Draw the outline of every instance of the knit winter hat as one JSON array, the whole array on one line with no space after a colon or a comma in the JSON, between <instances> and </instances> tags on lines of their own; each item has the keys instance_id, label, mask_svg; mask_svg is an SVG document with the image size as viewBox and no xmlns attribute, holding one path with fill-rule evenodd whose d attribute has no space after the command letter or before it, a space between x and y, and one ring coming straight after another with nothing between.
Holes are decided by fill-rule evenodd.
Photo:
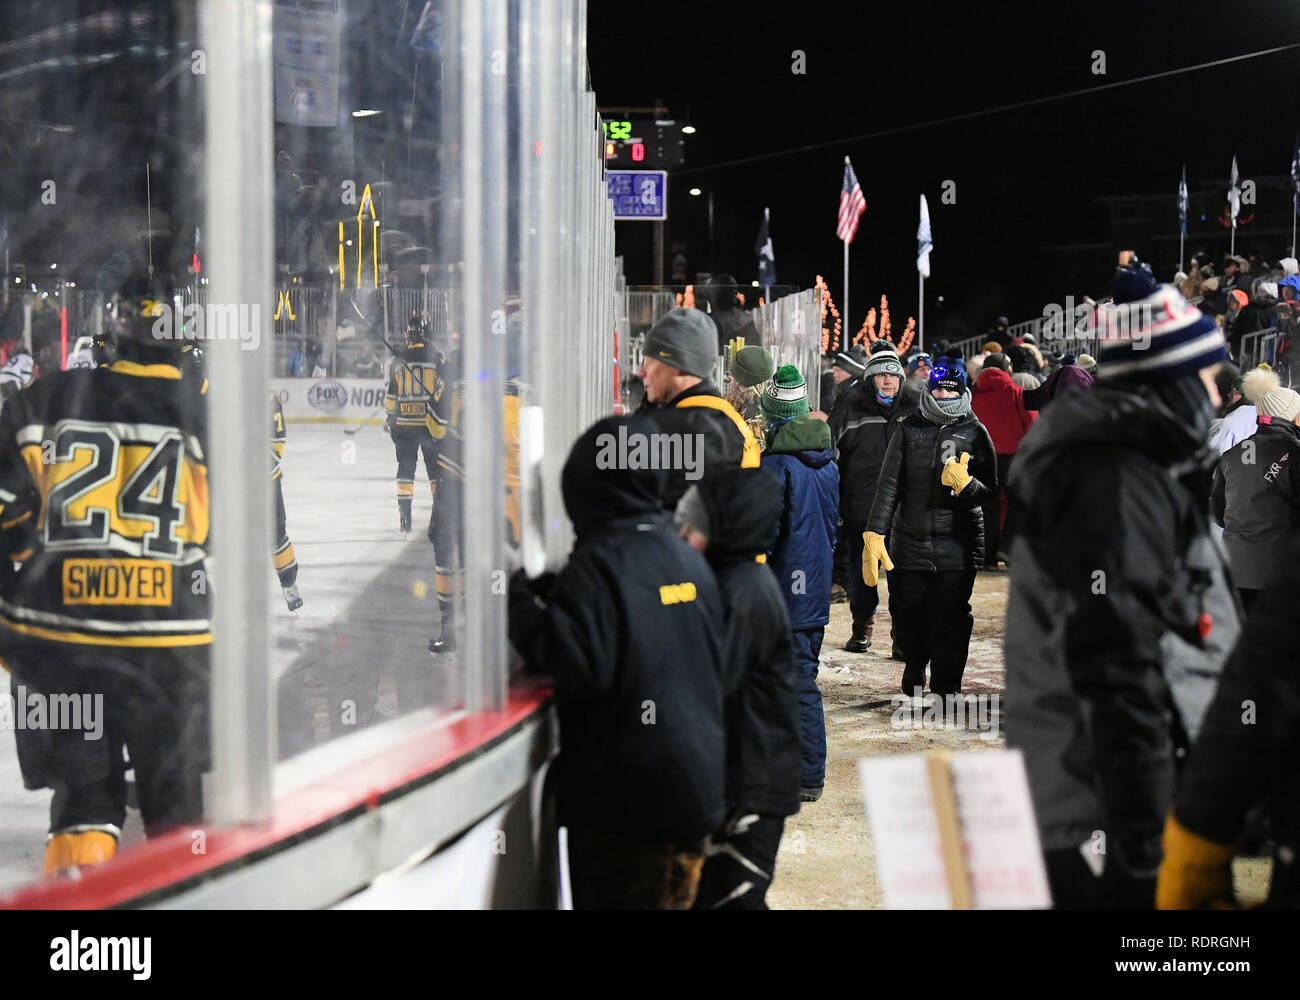
<instances>
[{"instance_id":1,"label":"knit winter hat","mask_svg":"<svg viewBox=\"0 0 1300 1000\"><path fill-rule=\"evenodd\" d=\"M897 354L891 350L883 350L871 355L868 359L865 372L867 378L879 375L894 375L901 378L905 376L904 368Z\"/></svg>"},{"instance_id":2,"label":"knit winter hat","mask_svg":"<svg viewBox=\"0 0 1300 1000\"><path fill-rule=\"evenodd\" d=\"M982 347L982 351L987 354L992 353L1002 353L1002 345L997 341L988 341Z\"/></svg>"},{"instance_id":3,"label":"knit winter hat","mask_svg":"<svg viewBox=\"0 0 1300 1000\"><path fill-rule=\"evenodd\" d=\"M1103 378L1128 378L1143 381L1163 381L1194 373L1227 358L1227 345L1215 322L1190 303L1171 285L1157 285L1149 296L1121 302L1116 295L1116 302L1098 312L1100 348L1096 374Z\"/></svg>"},{"instance_id":4,"label":"knit winter hat","mask_svg":"<svg viewBox=\"0 0 1300 1000\"><path fill-rule=\"evenodd\" d=\"M861 360L848 351L841 351L834 354L833 359L833 367L841 369L854 377L860 377L864 374L865 366Z\"/></svg>"},{"instance_id":5,"label":"knit winter hat","mask_svg":"<svg viewBox=\"0 0 1300 1000\"><path fill-rule=\"evenodd\" d=\"M770 378L774 369L774 362L769 352L761 346L751 345L742 348L735 353L731 367L731 374L742 386L749 387L755 386Z\"/></svg>"},{"instance_id":6,"label":"knit winter hat","mask_svg":"<svg viewBox=\"0 0 1300 1000\"><path fill-rule=\"evenodd\" d=\"M679 500L674 511L674 524L679 528L686 527L708 537L710 533L710 524L707 508L698 483L688 488Z\"/></svg>"},{"instance_id":7,"label":"knit winter hat","mask_svg":"<svg viewBox=\"0 0 1300 1000\"><path fill-rule=\"evenodd\" d=\"M932 390L937 388L960 393L967 388L967 373L964 361L959 358L944 357L937 360L931 370L928 382L928 389Z\"/></svg>"},{"instance_id":8,"label":"knit winter hat","mask_svg":"<svg viewBox=\"0 0 1300 1000\"><path fill-rule=\"evenodd\" d=\"M795 416L808 414L810 410L807 398L807 388L804 378L794 365L783 365L777 371L771 382L760 398L760 408L765 421L770 424Z\"/></svg>"},{"instance_id":9,"label":"knit winter hat","mask_svg":"<svg viewBox=\"0 0 1300 1000\"><path fill-rule=\"evenodd\" d=\"M919 352L910 356L906 363L906 370L908 375L915 374L921 363L926 363L927 365L931 363L931 356L927 353Z\"/></svg>"},{"instance_id":10,"label":"knit winter hat","mask_svg":"<svg viewBox=\"0 0 1300 1000\"><path fill-rule=\"evenodd\" d=\"M1296 257L1284 257L1279 261L1279 265L1282 271L1284 277L1289 277L1297 274L1300 270L1300 264Z\"/></svg>"},{"instance_id":11,"label":"knit winter hat","mask_svg":"<svg viewBox=\"0 0 1300 1000\"><path fill-rule=\"evenodd\" d=\"M1087 371L1091 372L1095 371L1097 362L1090 354L1084 353L1079 355L1076 362L1077 366Z\"/></svg>"},{"instance_id":12,"label":"knit winter hat","mask_svg":"<svg viewBox=\"0 0 1300 1000\"><path fill-rule=\"evenodd\" d=\"M1294 423L1300 411L1300 394L1290 389L1281 387L1280 378L1275 372L1264 368L1256 368L1245 375L1242 380L1242 390L1247 399L1254 404L1260 417L1268 417L1276 420Z\"/></svg>"},{"instance_id":13,"label":"knit winter hat","mask_svg":"<svg viewBox=\"0 0 1300 1000\"><path fill-rule=\"evenodd\" d=\"M702 311L689 307L678 307L669 311L647 333L644 346L644 357L655 359L687 374L706 379L713 375L717 363L718 343L717 328L711 318Z\"/></svg>"},{"instance_id":14,"label":"knit winter hat","mask_svg":"<svg viewBox=\"0 0 1300 1000\"><path fill-rule=\"evenodd\" d=\"M1249 297L1246 292L1240 289L1233 289L1229 294L1230 300L1235 300L1240 308L1246 307L1249 302Z\"/></svg>"}]
</instances>

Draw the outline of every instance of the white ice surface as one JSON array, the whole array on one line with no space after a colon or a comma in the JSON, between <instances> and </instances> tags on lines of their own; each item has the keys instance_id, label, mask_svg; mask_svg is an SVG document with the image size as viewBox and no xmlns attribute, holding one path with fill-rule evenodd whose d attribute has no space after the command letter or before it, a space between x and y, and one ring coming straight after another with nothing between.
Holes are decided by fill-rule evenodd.
<instances>
[{"instance_id":1,"label":"white ice surface","mask_svg":"<svg viewBox=\"0 0 1300 1000\"><path fill-rule=\"evenodd\" d=\"M302 661L306 652L345 631L354 633L371 628L401 635L394 640L411 669L426 669L431 660L425 647L436 612L432 549L425 536L431 505L422 459L417 466L413 523L415 529L406 540L398 531L393 444L381 427L367 426L354 435L346 435L342 424L289 424L283 482L289 532L300 567L298 583L305 605L296 613L288 612L268 557L265 568L271 585L272 662L277 678ZM0 731L0 892L6 892L41 878L51 792L24 790L12 733ZM356 733L302 754L277 768L275 785L277 794L383 742L375 730L358 729ZM376 609L356 600L386 568L402 587L395 601L392 586L381 592L384 606ZM392 677L381 680L376 711L380 717L395 714ZM128 845L143 837L138 813L129 809L124 837ZM413 719L391 728L397 730L418 722Z\"/></svg>"}]
</instances>

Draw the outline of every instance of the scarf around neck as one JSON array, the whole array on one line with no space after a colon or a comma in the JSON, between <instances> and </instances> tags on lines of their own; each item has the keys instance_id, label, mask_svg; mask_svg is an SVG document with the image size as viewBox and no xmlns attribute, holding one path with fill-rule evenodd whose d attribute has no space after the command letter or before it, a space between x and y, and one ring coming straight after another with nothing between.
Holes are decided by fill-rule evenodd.
<instances>
[{"instance_id":1,"label":"scarf around neck","mask_svg":"<svg viewBox=\"0 0 1300 1000\"><path fill-rule=\"evenodd\" d=\"M927 390L923 391L920 398L920 414L938 426L946 426L955 422L971 412L971 394L969 388L965 388L960 396L947 399L937 399Z\"/></svg>"}]
</instances>

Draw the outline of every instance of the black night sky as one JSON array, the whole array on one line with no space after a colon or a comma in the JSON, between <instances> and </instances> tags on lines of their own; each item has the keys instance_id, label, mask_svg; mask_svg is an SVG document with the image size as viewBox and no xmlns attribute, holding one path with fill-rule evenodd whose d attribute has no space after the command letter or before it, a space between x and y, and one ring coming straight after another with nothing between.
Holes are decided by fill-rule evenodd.
<instances>
[{"instance_id":1,"label":"black night sky","mask_svg":"<svg viewBox=\"0 0 1300 1000\"><path fill-rule=\"evenodd\" d=\"M692 185L714 193L714 270L734 273L743 285L757 277L753 246L764 206L770 207L779 281L808 286L823 273L837 302L842 299L842 246L834 234L844 155L850 155L868 204L851 249L851 324L856 332L867 308L889 293L896 331L916 309L915 241L920 193L929 201L935 247L927 292L926 339L973 335L999 313L1026 320L1067 295L1104 294L1119 246L1132 246L1168 281L1178 264L1177 184L1185 162L1191 199L1187 253L1204 248L1217 260L1228 251L1228 231L1219 225L1232 156L1259 191L1254 219L1238 231L1237 252L1256 246L1273 261L1290 245L1291 202L1285 184L1300 118L1300 48L1021 108L859 140L852 138L1300 43L1300 4L1293 0L1250 2L1040 4L1026 10L994 5L800 3L771 7L656 2L653 24L642 24L627 5L593 2L589 18L589 65L600 107L665 103L674 118L694 124L683 169L670 176L669 242L686 241L690 275L709 270L705 199L686 195ZM631 284L651 281L650 225L620 222L617 235ZM956 204L941 203L941 184L956 181ZM796 48L807 54L805 75L790 72ZM1115 204L1099 198L1154 195L1154 201ZM819 148L740 163L730 162L830 142ZM1094 49L1105 53L1105 76L1092 73Z\"/></svg>"}]
</instances>

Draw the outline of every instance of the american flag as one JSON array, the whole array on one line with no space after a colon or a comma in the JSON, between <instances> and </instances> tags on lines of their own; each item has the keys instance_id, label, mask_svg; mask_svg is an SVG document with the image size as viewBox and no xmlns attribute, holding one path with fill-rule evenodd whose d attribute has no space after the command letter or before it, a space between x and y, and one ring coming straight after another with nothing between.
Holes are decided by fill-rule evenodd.
<instances>
[{"instance_id":1,"label":"american flag","mask_svg":"<svg viewBox=\"0 0 1300 1000\"><path fill-rule=\"evenodd\" d=\"M848 157L846 157L843 183L840 202L836 236L847 243L851 243L856 233L860 217L865 209L865 199Z\"/></svg>"}]
</instances>

